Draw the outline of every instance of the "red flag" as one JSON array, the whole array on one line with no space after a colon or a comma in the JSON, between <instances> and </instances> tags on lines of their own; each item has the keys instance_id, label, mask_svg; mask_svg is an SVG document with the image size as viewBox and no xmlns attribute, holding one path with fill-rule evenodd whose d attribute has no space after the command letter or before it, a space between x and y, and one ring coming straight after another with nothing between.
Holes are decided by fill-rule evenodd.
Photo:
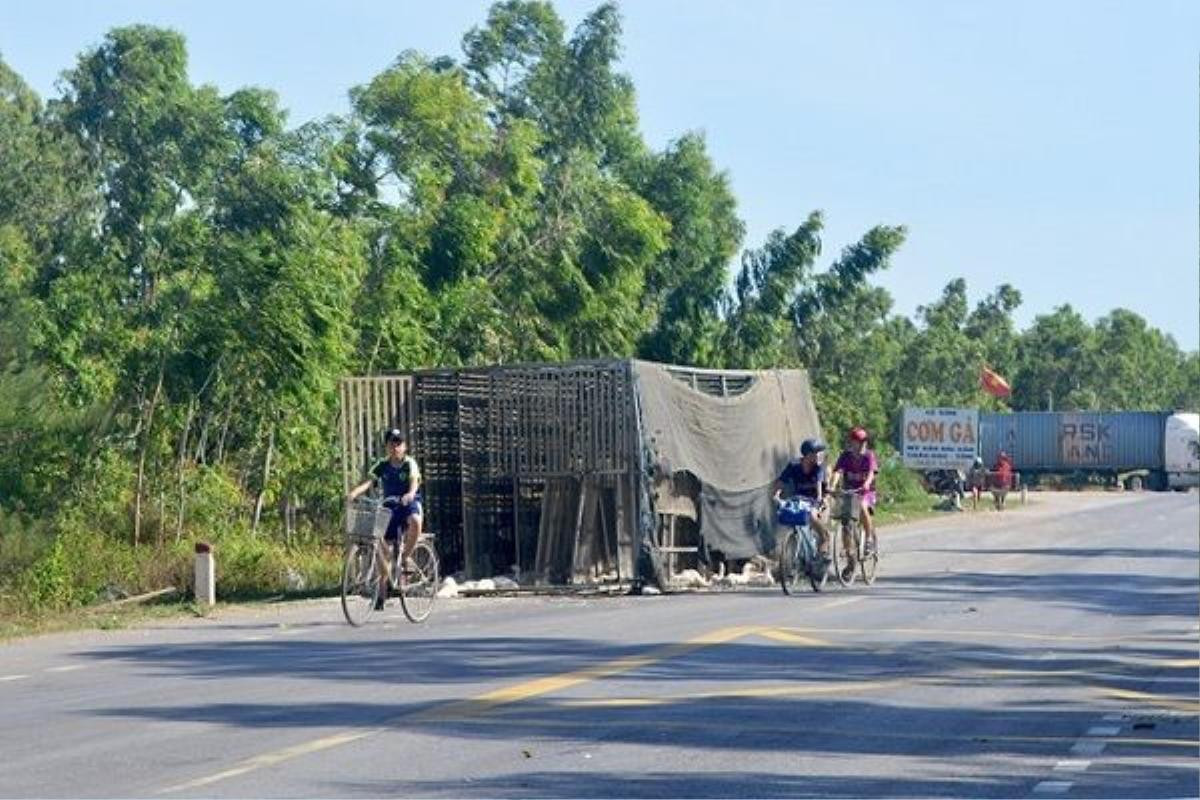
<instances>
[{"instance_id":1,"label":"red flag","mask_svg":"<svg viewBox=\"0 0 1200 800\"><path fill-rule=\"evenodd\" d=\"M980 374L980 384L983 389L990 394L996 397L1008 397L1011 393L1011 388L1008 382L1000 375L986 366L982 366Z\"/></svg>"}]
</instances>

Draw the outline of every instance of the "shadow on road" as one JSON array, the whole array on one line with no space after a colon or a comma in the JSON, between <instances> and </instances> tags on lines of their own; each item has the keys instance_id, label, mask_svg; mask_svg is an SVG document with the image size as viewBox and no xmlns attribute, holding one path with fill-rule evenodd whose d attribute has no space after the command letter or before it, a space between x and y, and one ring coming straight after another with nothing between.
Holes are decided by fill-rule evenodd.
<instances>
[{"instance_id":1,"label":"shadow on road","mask_svg":"<svg viewBox=\"0 0 1200 800\"><path fill-rule=\"evenodd\" d=\"M688 776L669 772L555 771L530 771L478 782L465 781L449 785L445 782L405 781L368 781L329 783L329 793L336 796L473 796L546 798L671 797L744 797L767 798L844 797L1014 797L1022 785L1009 776L998 775L971 779L930 777L918 780L857 778L817 774L802 775L781 773L739 772L727 765L712 764L725 769L704 770Z\"/></svg>"},{"instance_id":2,"label":"shadow on road","mask_svg":"<svg viewBox=\"0 0 1200 800\"><path fill-rule=\"evenodd\" d=\"M1119 616L1174 616L1193 620L1200 612L1200 579L1117 573L1037 573L954 571L941 573L891 576L880 586L887 592L908 592L905 599L935 601L951 598L964 601L1004 597Z\"/></svg>"}]
</instances>

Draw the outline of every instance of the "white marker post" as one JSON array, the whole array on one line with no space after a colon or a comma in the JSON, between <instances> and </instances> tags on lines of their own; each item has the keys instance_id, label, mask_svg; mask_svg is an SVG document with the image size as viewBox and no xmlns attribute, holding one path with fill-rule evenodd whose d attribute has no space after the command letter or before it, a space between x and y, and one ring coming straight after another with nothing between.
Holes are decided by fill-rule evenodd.
<instances>
[{"instance_id":1,"label":"white marker post","mask_svg":"<svg viewBox=\"0 0 1200 800\"><path fill-rule=\"evenodd\" d=\"M197 542L195 546L194 583L194 599L197 604L203 606L211 606L215 604L215 563L211 545L205 542Z\"/></svg>"}]
</instances>

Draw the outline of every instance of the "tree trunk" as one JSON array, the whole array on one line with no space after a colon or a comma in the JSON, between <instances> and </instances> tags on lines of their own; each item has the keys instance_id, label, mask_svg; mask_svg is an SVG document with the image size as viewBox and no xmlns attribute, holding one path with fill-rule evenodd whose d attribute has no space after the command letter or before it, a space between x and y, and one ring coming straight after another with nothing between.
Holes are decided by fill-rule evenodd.
<instances>
[{"instance_id":1,"label":"tree trunk","mask_svg":"<svg viewBox=\"0 0 1200 800\"><path fill-rule=\"evenodd\" d=\"M166 497L165 488L160 488L159 507L159 512L157 530L157 545L160 551L163 543L165 529Z\"/></svg>"},{"instance_id":2,"label":"tree trunk","mask_svg":"<svg viewBox=\"0 0 1200 800\"><path fill-rule=\"evenodd\" d=\"M270 473L274 442L274 426L272 426L269 432L267 448L264 461L262 481L255 505L252 527L252 534L256 535L259 525Z\"/></svg>"},{"instance_id":3,"label":"tree trunk","mask_svg":"<svg viewBox=\"0 0 1200 800\"><path fill-rule=\"evenodd\" d=\"M187 454L187 445L190 435L190 430L195 416L197 404L194 398L189 404L189 409L185 424L180 439L178 450L178 469L177 473L178 487L178 504L175 531L175 542L179 542L181 538L185 512L186 493L184 476Z\"/></svg>"},{"instance_id":4,"label":"tree trunk","mask_svg":"<svg viewBox=\"0 0 1200 800\"><path fill-rule=\"evenodd\" d=\"M225 446L233 411L233 404L231 402L226 412L217 446L217 450L215 455L214 464L219 464L223 463L224 459Z\"/></svg>"},{"instance_id":5,"label":"tree trunk","mask_svg":"<svg viewBox=\"0 0 1200 800\"><path fill-rule=\"evenodd\" d=\"M294 531L295 509L296 504L293 496L289 493L285 495L283 509L284 513L285 535L285 540L288 546L291 545Z\"/></svg>"},{"instance_id":6,"label":"tree trunk","mask_svg":"<svg viewBox=\"0 0 1200 800\"><path fill-rule=\"evenodd\" d=\"M140 450L135 497L135 507L133 541L135 547L139 545L140 541L142 517L142 504L145 480L145 464L154 415L162 387L164 374L164 364L161 360L155 389L144 417L146 423L142 426L142 445Z\"/></svg>"}]
</instances>

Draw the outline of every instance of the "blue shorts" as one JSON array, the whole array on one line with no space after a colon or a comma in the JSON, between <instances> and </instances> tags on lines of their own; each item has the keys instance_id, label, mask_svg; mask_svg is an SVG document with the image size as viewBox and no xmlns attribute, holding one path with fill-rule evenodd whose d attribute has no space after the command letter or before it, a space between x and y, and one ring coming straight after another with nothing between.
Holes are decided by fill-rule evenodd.
<instances>
[{"instance_id":1,"label":"blue shorts","mask_svg":"<svg viewBox=\"0 0 1200 800\"><path fill-rule=\"evenodd\" d=\"M387 504L392 510L392 515L385 534L385 539L389 541L397 541L399 530L406 530L409 517L414 515L422 516L422 508L419 493L411 504L406 505L394 504Z\"/></svg>"}]
</instances>

